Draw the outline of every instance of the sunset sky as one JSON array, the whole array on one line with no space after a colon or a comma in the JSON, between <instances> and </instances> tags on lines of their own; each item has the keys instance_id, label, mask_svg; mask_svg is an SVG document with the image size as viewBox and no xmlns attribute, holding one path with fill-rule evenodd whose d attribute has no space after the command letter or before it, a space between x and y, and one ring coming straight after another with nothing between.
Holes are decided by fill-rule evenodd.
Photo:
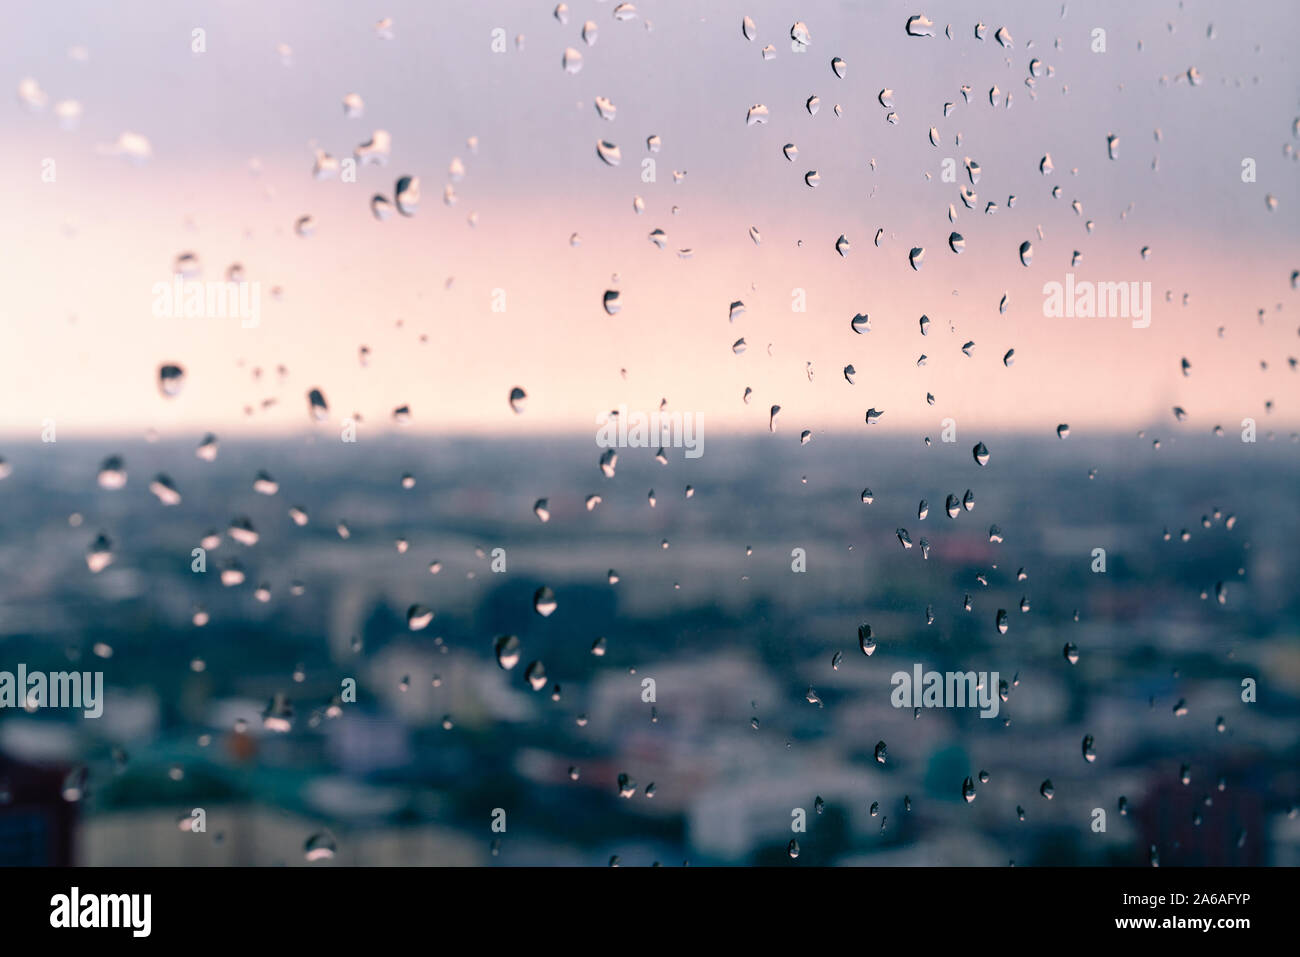
<instances>
[{"instance_id":1,"label":"sunset sky","mask_svg":"<svg viewBox=\"0 0 1300 957\"><path fill-rule=\"evenodd\" d=\"M1252 5L1250 17L1216 18L1205 3L839 3L643 1L631 21L614 18L615 2L571 0L565 25L549 3L133 3L14 1L0 48L11 92L0 112L0 252L7 293L0 302L0 434L35 441L48 418L65 434L269 435L330 428L351 412L386 430L394 407L410 405L412 430L496 433L594 430L596 414L617 406L696 412L714 429L765 429L774 403L786 430L862 430L867 408L885 410L878 429L932 433L946 416L984 428L1048 431L1065 421L1075 429L1237 430L1245 416L1285 433L1297 428L1297 289L1296 35L1300 10L1290 1ZM152 316L153 291L181 252L196 253L209 280L237 261L261 287L261 324ZM1046 319L1041 288L1073 271L1078 279L1152 283L1155 313L1149 329L1121 319ZM377 129L392 133L388 164L360 166L356 183L312 179L315 149L344 160ZM419 212L377 222L368 204L404 174L421 178ZM137 163L108 149L126 131L147 137L153 157ZM177 398L163 398L156 382L162 363L182 365L187 379ZM305 394L317 387L329 398L331 424L312 424ZM979 162L976 209L962 205L966 156ZM70 99L84 108L75 130L64 130L54 104ZM918 12L935 21L935 37L908 37L904 24ZM49 99L33 111L16 92L30 76ZM465 166L453 206L442 200L453 158ZM813 39L805 53L791 52L790 29L802 18ZM529 393L525 413L515 416L506 399L515 385ZM621 148L617 168L597 157L599 139ZM582 52L580 72L562 69L565 47ZM364 98L363 116L345 117L346 94ZM752 105L768 106L767 124L745 125ZM616 317L601 307L607 289L622 293ZM871 315L869 334L851 332L854 313ZM612 122L597 115L596 96L618 107ZM1242 159L1255 159L1257 182L1242 183ZM941 181L944 158L956 160L958 182ZM1095 27L1106 29L1106 52L1091 52ZM314 217L314 235L295 235L296 219ZM191 52L193 29L205 30L206 53ZM1044 64L1032 90L1024 83L1034 57ZM907 265L913 245L926 250L919 272ZM791 311L794 289L806 292L807 312ZM960 257L947 248L953 230L967 241ZM1032 266L1021 266L1017 249L1033 242ZM585 20L599 27L594 45L581 39ZM891 88L895 125L877 95ZM741 32L746 14L758 25L752 43ZM655 160L655 181L643 182L643 159ZM1107 134L1119 136L1117 159L1107 158ZM746 311L729 324L728 305L739 299ZM392 40L374 27L391 16Z\"/></svg>"}]
</instances>

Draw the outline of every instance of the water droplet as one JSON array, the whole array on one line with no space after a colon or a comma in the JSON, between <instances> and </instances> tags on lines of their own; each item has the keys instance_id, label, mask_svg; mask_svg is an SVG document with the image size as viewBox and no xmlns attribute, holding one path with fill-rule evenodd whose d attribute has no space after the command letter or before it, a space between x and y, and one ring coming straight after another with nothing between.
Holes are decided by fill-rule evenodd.
<instances>
[{"instance_id":1,"label":"water droplet","mask_svg":"<svg viewBox=\"0 0 1300 957\"><path fill-rule=\"evenodd\" d=\"M159 369L159 389L165 397L174 397L179 394L184 384L185 372L181 366L174 364L162 364Z\"/></svg>"},{"instance_id":2,"label":"water droplet","mask_svg":"<svg viewBox=\"0 0 1300 957\"><path fill-rule=\"evenodd\" d=\"M180 505L182 498L173 481L166 475L161 473L154 478L149 487L149 491L161 501L163 505L170 506Z\"/></svg>"},{"instance_id":3,"label":"water droplet","mask_svg":"<svg viewBox=\"0 0 1300 957\"><path fill-rule=\"evenodd\" d=\"M370 139L354 149L354 156L364 165L372 165L385 166L391 153L391 135L385 130L374 130Z\"/></svg>"},{"instance_id":4,"label":"water droplet","mask_svg":"<svg viewBox=\"0 0 1300 957\"><path fill-rule=\"evenodd\" d=\"M259 470L254 479L253 486L254 491L261 495L272 496L278 492L279 486L277 481L264 470Z\"/></svg>"},{"instance_id":5,"label":"water droplet","mask_svg":"<svg viewBox=\"0 0 1300 957\"><path fill-rule=\"evenodd\" d=\"M607 141L599 140L596 147L597 153L601 160L609 166L614 167L618 166L621 161L621 152L619 147Z\"/></svg>"},{"instance_id":6,"label":"water droplet","mask_svg":"<svg viewBox=\"0 0 1300 957\"><path fill-rule=\"evenodd\" d=\"M195 453L197 457L205 461L210 462L215 461L218 453L219 445L218 439L213 433L208 433L201 442L197 448Z\"/></svg>"},{"instance_id":7,"label":"water droplet","mask_svg":"<svg viewBox=\"0 0 1300 957\"><path fill-rule=\"evenodd\" d=\"M914 15L907 20L906 25L906 31L907 35L915 37L932 37L934 34L933 29L934 25L933 22L923 15Z\"/></svg>"},{"instance_id":8,"label":"water droplet","mask_svg":"<svg viewBox=\"0 0 1300 957\"><path fill-rule=\"evenodd\" d=\"M112 541L101 532L88 548L86 559L89 570L96 575L114 561Z\"/></svg>"},{"instance_id":9,"label":"water droplet","mask_svg":"<svg viewBox=\"0 0 1300 957\"><path fill-rule=\"evenodd\" d=\"M308 393L309 411L312 418L316 421L325 421L328 417L328 405L322 392L318 389L313 389Z\"/></svg>"},{"instance_id":10,"label":"water droplet","mask_svg":"<svg viewBox=\"0 0 1300 957\"><path fill-rule=\"evenodd\" d=\"M876 644L872 636L872 631L870 625L864 623L858 627L858 635L859 647L866 656L870 657L874 652L876 648Z\"/></svg>"},{"instance_id":11,"label":"water droplet","mask_svg":"<svg viewBox=\"0 0 1300 957\"><path fill-rule=\"evenodd\" d=\"M627 773L620 773L617 779L619 797L627 799L633 798L637 790L637 784Z\"/></svg>"},{"instance_id":12,"label":"water droplet","mask_svg":"<svg viewBox=\"0 0 1300 957\"><path fill-rule=\"evenodd\" d=\"M127 474L123 460L118 456L114 455L105 459L101 465L97 477L97 481L100 487L109 490L117 490L123 488L127 481Z\"/></svg>"},{"instance_id":13,"label":"water droplet","mask_svg":"<svg viewBox=\"0 0 1300 957\"><path fill-rule=\"evenodd\" d=\"M606 478L614 478L617 462L617 453L615 449L607 449L601 456L598 462L598 466Z\"/></svg>"},{"instance_id":14,"label":"water droplet","mask_svg":"<svg viewBox=\"0 0 1300 957\"><path fill-rule=\"evenodd\" d=\"M263 727L267 730L277 733L286 733L291 730L294 714L292 703L283 693L277 693L268 703L267 707L262 713Z\"/></svg>"},{"instance_id":15,"label":"water droplet","mask_svg":"<svg viewBox=\"0 0 1300 957\"><path fill-rule=\"evenodd\" d=\"M418 177L404 176L395 181L394 192L395 200L398 212L407 217L415 216L420 200L420 190Z\"/></svg>"},{"instance_id":16,"label":"water droplet","mask_svg":"<svg viewBox=\"0 0 1300 957\"><path fill-rule=\"evenodd\" d=\"M534 691L542 691L547 682L547 679L543 663L539 660L535 660L528 665L525 670L525 679Z\"/></svg>"},{"instance_id":17,"label":"water droplet","mask_svg":"<svg viewBox=\"0 0 1300 957\"><path fill-rule=\"evenodd\" d=\"M557 601L553 590L547 586L542 586L535 592L533 602L536 613L544 617L548 617L557 609Z\"/></svg>"},{"instance_id":18,"label":"water droplet","mask_svg":"<svg viewBox=\"0 0 1300 957\"><path fill-rule=\"evenodd\" d=\"M77 765L68 772L63 781L61 789L61 793L64 800L70 803L78 802L85 796L87 789L88 768L83 765Z\"/></svg>"},{"instance_id":19,"label":"water droplet","mask_svg":"<svg viewBox=\"0 0 1300 957\"><path fill-rule=\"evenodd\" d=\"M520 655L520 643L517 637L513 635L501 635L494 642L494 653L500 668L507 671L513 669L519 661Z\"/></svg>"},{"instance_id":20,"label":"water droplet","mask_svg":"<svg viewBox=\"0 0 1300 957\"><path fill-rule=\"evenodd\" d=\"M334 837L327 831L323 831L310 836L304 844L304 857L308 861L330 860L336 855L337 847Z\"/></svg>"}]
</instances>

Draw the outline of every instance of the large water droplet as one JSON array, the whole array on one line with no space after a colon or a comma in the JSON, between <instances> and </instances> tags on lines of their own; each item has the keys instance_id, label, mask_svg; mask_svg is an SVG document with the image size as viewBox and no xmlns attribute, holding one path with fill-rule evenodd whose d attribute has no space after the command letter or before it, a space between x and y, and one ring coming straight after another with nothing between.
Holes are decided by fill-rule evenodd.
<instances>
[{"instance_id":1,"label":"large water droplet","mask_svg":"<svg viewBox=\"0 0 1300 957\"><path fill-rule=\"evenodd\" d=\"M914 15L907 20L906 25L906 31L907 35L917 37L931 37L935 34L933 30L934 26L933 22L923 15Z\"/></svg>"}]
</instances>

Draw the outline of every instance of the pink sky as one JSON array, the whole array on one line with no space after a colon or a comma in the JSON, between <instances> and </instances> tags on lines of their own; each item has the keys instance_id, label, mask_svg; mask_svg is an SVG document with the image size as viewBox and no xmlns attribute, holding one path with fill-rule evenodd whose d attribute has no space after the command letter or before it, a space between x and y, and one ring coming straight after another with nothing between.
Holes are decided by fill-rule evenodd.
<instances>
[{"instance_id":1,"label":"pink sky","mask_svg":"<svg viewBox=\"0 0 1300 957\"><path fill-rule=\"evenodd\" d=\"M271 434L310 429L305 393L321 387L336 420L354 411L383 429L394 406L410 404L413 429L509 433L594 429L596 413L617 406L697 412L713 429L766 429L770 405L781 404L784 429L860 430L867 407L886 410L879 428L936 434L945 416L979 429L1174 428L1173 405L1188 411L1180 430L1238 429L1244 416L1284 432L1297 428L1295 289L1297 193L1292 128L1296 69L1280 49L1254 52L1273 33L1220 22L1210 42L1202 13L1189 9L1172 35L1162 28L1174 8L1138 28L1119 5L1107 7L1113 45L1103 61L1087 49L1094 16L1016 11L974 41L964 6L927 12L957 38L909 39L888 12L879 36L838 45L850 13L806 14L815 44L804 54L790 53L787 17L771 3L734 6L760 22L759 42L745 42L729 3L709 21L654 3L638 5L654 24L615 22L599 3L562 26L545 10L471 11L462 25L469 40L431 68L418 6L394 4L395 40L377 40L370 19L284 18L238 33L247 11L166 12L149 38L82 34L90 60L71 61L69 28L24 6L18 32L47 31L43 55L16 58L10 83L32 74L54 100L76 97L87 111L77 132L61 131L50 107L32 114L13 98L3 110L5 206L0 248L10 278L0 311L7 347L0 351L0 432L35 440L47 418L65 435L86 433ZM262 287L262 323L152 317L152 291L181 251L197 252L209 280L237 260ZM1042 284L1063 280L1077 249L1079 279L1152 282L1155 310L1150 329L1119 319L1045 319ZM311 179L313 146L344 158L377 127L392 131L395 152L387 168L364 167L356 184ZM367 200L406 172L421 176L423 200L416 217L374 221ZM156 155L142 166L95 151L125 129L149 136ZM960 204L963 156L983 165L977 210ZM159 395L156 369L167 361L184 366L188 381L176 399ZM441 200L453 156L467 167L454 207ZM189 23L209 23L209 53L189 53ZM599 138L619 143L624 162L610 169L594 153ZM341 96L355 90L368 102L363 119L344 119ZM1023 81L1033 56L1053 65L1031 96ZM571 44L584 52L583 72L564 75L559 54ZM506 19L511 51L491 54L490 30ZM746 108L761 101L772 111L768 125L745 127ZM598 20L601 39L589 48L576 36L586 15ZM591 103L598 94L620 106L616 121L601 121ZM506 401L513 385L529 392L526 414L514 416ZM612 318L600 306L606 288L620 289L624 308ZM896 126L874 97L884 85L895 90ZM1015 96L1010 111L988 105L991 84ZM1240 182L1240 157L1258 157L1258 182ZM295 236L292 223L306 213L319 224L310 239ZM854 312L870 313L872 332L857 337L848 326ZM942 157L958 160L959 183L940 182ZM991 41L1003 21L1017 42L1009 51ZM911 245L927 248L920 273L906 265ZM1119 132L1119 160L1106 158L1106 133ZM967 238L960 258L946 248L952 229ZM56 159L57 182L40 182L44 158ZM1016 259L1021 241L1035 242L1031 268ZM292 68L274 54L280 39L295 48ZM806 290L807 313L790 311L794 288ZM832 54L850 63L844 81L828 69ZM657 161L656 182L641 181L644 158ZM664 251L646 239L656 226L668 234ZM1175 78L1196 62L1202 85ZM506 312L490 310L495 289L505 290ZM832 247L841 233L853 243L844 259ZM816 117L802 107L812 92L823 100ZM733 325L726 314L734 299L747 308ZM648 134L662 135L662 152L646 152ZM1053 175L1037 171L1043 153L1053 154ZM923 339L916 321L923 312L935 320ZM792 164L780 152L792 140L801 152ZM802 182L811 168L823 178L815 191ZM1272 11L1282 30L1296 15Z\"/></svg>"}]
</instances>

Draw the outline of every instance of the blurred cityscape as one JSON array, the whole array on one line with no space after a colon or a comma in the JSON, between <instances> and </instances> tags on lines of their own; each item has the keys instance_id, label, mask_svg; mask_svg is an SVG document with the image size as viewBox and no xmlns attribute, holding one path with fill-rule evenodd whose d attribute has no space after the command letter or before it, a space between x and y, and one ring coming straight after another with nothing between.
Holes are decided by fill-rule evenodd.
<instances>
[{"instance_id":1,"label":"blurred cityscape","mask_svg":"<svg viewBox=\"0 0 1300 957\"><path fill-rule=\"evenodd\" d=\"M0 864L24 864L722 865L1300 864L1300 562L1295 439L1170 435L973 436L951 445L869 431L865 436L709 436L703 457L687 460L680 449L620 449L613 478L603 474L590 436L540 436L530 442L405 436L227 442L206 462L191 441L73 441L5 447L0 516L0 670L103 671L103 717L62 709L0 709ZM1008 688L995 720L968 709L893 708L890 675L925 670L997 672ZM111 455L120 458L126 486L106 489L95 478ZM518 663L506 670L493 649L501 635L518 637ZM990 450L986 468L971 459L976 438Z\"/></svg>"}]
</instances>

